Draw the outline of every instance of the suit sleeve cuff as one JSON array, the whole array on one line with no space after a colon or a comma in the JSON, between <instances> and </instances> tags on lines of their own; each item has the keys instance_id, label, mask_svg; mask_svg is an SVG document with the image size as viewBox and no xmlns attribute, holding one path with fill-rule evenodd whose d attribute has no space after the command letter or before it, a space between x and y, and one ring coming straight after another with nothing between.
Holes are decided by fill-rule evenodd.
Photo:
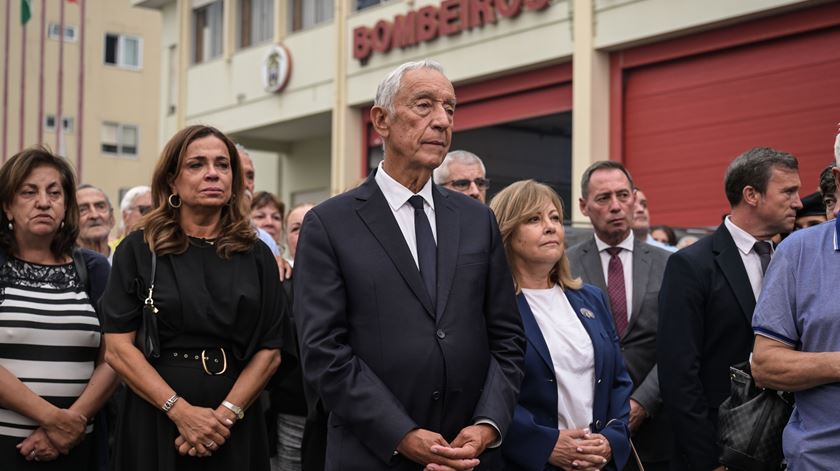
<instances>
[{"instance_id":1,"label":"suit sleeve cuff","mask_svg":"<svg viewBox=\"0 0 840 471\"><path fill-rule=\"evenodd\" d=\"M502 435L499 428L496 423L492 420L487 418L481 418L475 421L475 425L479 425L484 424L489 425L495 429L497 433L497 438L494 442L487 446L488 449L497 448L502 445Z\"/></svg>"}]
</instances>

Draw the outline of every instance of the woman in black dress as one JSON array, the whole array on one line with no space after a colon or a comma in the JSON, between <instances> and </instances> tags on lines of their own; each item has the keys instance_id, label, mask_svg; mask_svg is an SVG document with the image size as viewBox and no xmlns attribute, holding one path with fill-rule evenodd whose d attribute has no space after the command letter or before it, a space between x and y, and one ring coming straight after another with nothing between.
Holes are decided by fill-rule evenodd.
<instances>
[{"instance_id":1,"label":"woman in black dress","mask_svg":"<svg viewBox=\"0 0 840 471\"><path fill-rule=\"evenodd\" d=\"M152 187L154 209L142 220L142 229L129 234L115 252L112 273L102 300L107 360L130 387L118 427L114 464L117 470L233 469L268 470L269 464L263 414L248 410L280 363L285 305L276 263L269 249L257 239L243 204L244 182L236 146L217 129L205 126L191 126L177 133L165 147L154 173ZM142 307L152 287L162 352L158 358L147 358L135 345L135 335L140 325ZM157 260L152 281L153 252Z\"/></svg>"}]
</instances>

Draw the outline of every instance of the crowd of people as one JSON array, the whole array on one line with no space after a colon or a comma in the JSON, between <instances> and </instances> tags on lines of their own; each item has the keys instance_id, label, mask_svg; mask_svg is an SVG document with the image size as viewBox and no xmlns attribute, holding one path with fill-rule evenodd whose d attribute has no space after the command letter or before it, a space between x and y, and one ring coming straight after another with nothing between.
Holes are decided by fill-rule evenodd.
<instances>
[{"instance_id":1,"label":"crowd of people","mask_svg":"<svg viewBox=\"0 0 840 471\"><path fill-rule=\"evenodd\" d=\"M718 409L730 393L730 367L750 360L757 385L796 393L796 407L781 440L788 470L831 469L840 461L835 405L840 396L840 339L827 283L840 276L837 262L839 224L833 224L840 159L840 134L833 163L821 173L819 192L800 198L799 164L793 154L756 146L733 159L723 178L729 207L716 231L701 239L652 224L647 198L621 162L599 160L582 172L579 210L592 223L593 235L567 248L563 222L569 214L553 188L533 180L516 181L486 201L490 182L482 158L466 150L449 151L456 105L455 90L438 63L427 60L402 64L380 82L370 122L383 141L384 161L358 186L319 205L305 203L289 208L271 192L254 192L255 167L246 149L212 126L194 125L180 130L165 144L149 185L131 188L120 201L121 222L115 233L115 209L102 189L77 182L68 161L36 146L8 158L0 171L0 464L8 470L431 470L724 470L718 437Z\"/></svg>"}]
</instances>

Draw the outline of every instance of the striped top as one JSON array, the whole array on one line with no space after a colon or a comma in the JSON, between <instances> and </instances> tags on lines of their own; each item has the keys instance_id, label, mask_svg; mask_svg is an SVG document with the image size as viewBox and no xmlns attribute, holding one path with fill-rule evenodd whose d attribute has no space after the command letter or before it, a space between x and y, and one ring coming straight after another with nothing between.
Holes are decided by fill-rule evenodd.
<instances>
[{"instance_id":1,"label":"striped top","mask_svg":"<svg viewBox=\"0 0 840 471\"><path fill-rule=\"evenodd\" d=\"M52 266L35 264L10 257L0 269L0 365L12 373L34 392L59 408L67 408L72 405L85 388L93 372L100 343L100 329L98 317L79 279L73 263ZM0 436L27 437L39 426L36 422L15 412L0 407ZM88 426L88 432L92 432L92 426Z\"/></svg>"}]
</instances>

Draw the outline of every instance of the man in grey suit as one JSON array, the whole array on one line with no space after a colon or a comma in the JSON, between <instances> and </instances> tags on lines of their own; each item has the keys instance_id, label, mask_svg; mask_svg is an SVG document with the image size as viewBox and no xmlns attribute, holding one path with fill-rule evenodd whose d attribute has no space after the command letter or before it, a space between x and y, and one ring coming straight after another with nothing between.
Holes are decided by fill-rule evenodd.
<instances>
[{"instance_id":1,"label":"man in grey suit","mask_svg":"<svg viewBox=\"0 0 840 471\"><path fill-rule=\"evenodd\" d=\"M600 161L593 164L584 172L581 183L582 196L579 202L582 213L589 217L594 229L595 236L569 249L568 254L573 274L602 289L608 294L626 366L634 382L634 391L631 397L630 429L636 447L646 470L668 470L672 447L672 440L667 419L662 413L656 364L656 334L658 319L658 295L669 252L634 238L632 228L635 200L634 184L629 173L623 165L614 161ZM626 469L637 469L633 459Z\"/></svg>"}]
</instances>

